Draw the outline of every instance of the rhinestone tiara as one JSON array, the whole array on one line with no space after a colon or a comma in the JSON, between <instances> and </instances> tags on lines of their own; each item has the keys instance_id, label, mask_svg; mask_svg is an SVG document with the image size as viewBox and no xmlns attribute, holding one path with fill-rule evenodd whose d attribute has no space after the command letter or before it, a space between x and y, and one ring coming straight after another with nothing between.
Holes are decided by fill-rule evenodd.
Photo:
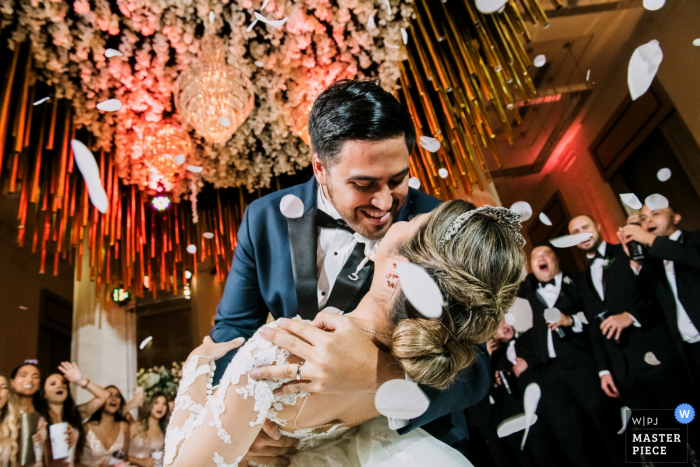
<instances>
[{"instance_id":1,"label":"rhinestone tiara","mask_svg":"<svg viewBox=\"0 0 700 467\"><path fill-rule=\"evenodd\" d=\"M446 233L440 242L440 246L451 240L453 237L470 218L476 214L482 214L492 218L506 227L508 231L521 248L527 243L520 232L522 227L521 222L521 218L519 214L506 208L489 206L488 205L464 213L457 217L450 225Z\"/></svg>"}]
</instances>

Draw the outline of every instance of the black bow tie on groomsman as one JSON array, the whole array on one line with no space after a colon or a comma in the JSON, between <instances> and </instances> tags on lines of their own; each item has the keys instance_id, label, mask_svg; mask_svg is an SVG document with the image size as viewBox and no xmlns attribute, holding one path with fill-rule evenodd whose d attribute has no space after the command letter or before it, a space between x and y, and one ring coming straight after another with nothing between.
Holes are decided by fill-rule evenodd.
<instances>
[{"instance_id":1,"label":"black bow tie on groomsman","mask_svg":"<svg viewBox=\"0 0 700 467\"><path fill-rule=\"evenodd\" d=\"M548 281L539 281L539 285L541 288L545 288L548 285L556 286L556 282L555 279L552 279Z\"/></svg>"},{"instance_id":2,"label":"black bow tie on groomsman","mask_svg":"<svg viewBox=\"0 0 700 467\"><path fill-rule=\"evenodd\" d=\"M604 258L599 251L596 251L594 255L593 256L589 256L588 255L587 260L589 267L597 260L595 259L604 259Z\"/></svg>"}]
</instances>

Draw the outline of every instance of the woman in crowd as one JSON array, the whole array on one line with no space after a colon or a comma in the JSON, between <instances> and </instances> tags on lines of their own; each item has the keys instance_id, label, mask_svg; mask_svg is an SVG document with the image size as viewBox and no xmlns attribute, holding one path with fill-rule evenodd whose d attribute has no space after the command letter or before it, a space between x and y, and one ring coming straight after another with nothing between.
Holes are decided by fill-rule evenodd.
<instances>
[{"instance_id":1,"label":"woman in crowd","mask_svg":"<svg viewBox=\"0 0 700 467\"><path fill-rule=\"evenodd\" d=\"M40 407L40 397L39 393L40 381L40 372L36 361L27 360L12 371L10 376L11 380L11 395L17 402L17 416L19 425L21 428L21 419L24 414L33 414L38 413L37 407ZM41 416L38 422L36 431L32 436L33 442L42 445L46 442L48 435L46 427L46 420ZM17 438L19 443L24 439L20 429ZM30 465L28 464L22 464L22 459L20 459L19 465ZM41 465L41 460L37 460L36 464ZM20 450L21 446L17 448Z\"/></svg>"},{"instance_id":2,"label":"woman in crowd","mask_svg":"<svg viewBox=\"0 0 700 467\"><path fill-rule=\"evenodd\" d=\"M138 421L134 422L130 428L131 440L129 450L129 459L131 464L141 467L154 467L156 460L153 456L153 452L160 452L161 457L164 448L165 432L167 427L169 410L167 398L162 393L156 393L148 399L142 410L139 410Z\"/></svg>"},{"instance_id":3,"label":"woman in crowd","mask_svg":"<svg viewBox=\"0 0 700 467\"><path fill-rule=\"evenodd\" d=\"M63 374L55 373L48 376L42 386L39 411L46 420L49 426L60 423L67 423L66 436L69 446L73 452L66 457L54 459L50 439L46 444L45 464L49 467L61 467L74 464L75 459L80 458L85 444L85 434L83 426L83 422L88 419L105 404L110 395L108 391L87 379L83 378L78 366L69 362L63 362L58 368ZM91 392L95 397L91 400L79 406L76 405L68 387L68 383L74 383Z\"/></svg>"},{"instance_id":4,"label":"woman in crowd","mask_svg":"<svg viewBox=\"0 0 700 467\"><path fill-rule=\"evenodd\" d=\"M11 395L9 381L5 376L0 375L0 467L15 467L17 458L18 447L17 443L18 435L18 425L17 410L14 402L10 400Z\"/></svg>"},{"instance_id":5,"label":"woman in crowd","mask_svg":"<svg viewBox=\"0 0 700 467\"><path fill-rule=\"evenodd\" d=\"M37 408L40 404L40 397L39 392L41 375L37 364L32 361L27 360L13 370L11 374L11 387L17 397L18 411L20 415L24 413L38 413Z\"/></svg>"},{"instance_id":6,"label":"woman in crowd","mask_svg":"<svg viewBox=\"0 0 700 467\"><path fill-rule=\"evenodd\" d=\"M122 410L125 403L123 396L115 386L108 386L104 388L110 393L103 407L96 411L85 425L86 441L79 463L86 467L104 467L112 460L122 460L115 465L126 465L125 457L129 449L129 424L124 419Z\"/></svg>"}]
</instances>

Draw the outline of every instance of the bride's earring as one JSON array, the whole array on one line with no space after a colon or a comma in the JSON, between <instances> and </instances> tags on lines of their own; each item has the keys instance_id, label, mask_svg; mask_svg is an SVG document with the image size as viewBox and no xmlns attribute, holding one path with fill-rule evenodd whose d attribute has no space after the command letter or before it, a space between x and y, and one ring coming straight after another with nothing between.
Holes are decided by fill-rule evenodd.
<instances>
[{"instance_id":1,"label":"bride's earring","mask_svg":"<svg viewBox=\"0 0 700 467\"><path fill-rule=\"evenodd\" d=\"M387 281L387 285L391 288L396 288L398 281L398 276L395 274L391 273L387 273L385 277L386 277Z\"/></svg>"}]
</instances>

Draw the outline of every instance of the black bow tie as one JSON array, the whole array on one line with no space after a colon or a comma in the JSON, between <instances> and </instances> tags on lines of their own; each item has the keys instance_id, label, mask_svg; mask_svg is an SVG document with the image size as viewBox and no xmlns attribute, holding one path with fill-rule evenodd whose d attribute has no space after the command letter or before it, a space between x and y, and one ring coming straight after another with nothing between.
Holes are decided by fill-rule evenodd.
<instances>
[{"instance_id":1,"label":"black bow tie","mask_svg":"<svg viewBox=\"0 0 700 467\"><path fill-rule=\"evenodd\" d=\"M589 267L594 263L596 259L604 259L604 258L599 251L596 251L593 257L587 257L587 259Z\"/></svg>"},{"instance_id":2,"label":"black bow tie","mask_svg":"<svg viewBox=\"0 0 700 467\"><path fill-rule=\"evenodd\" d=\"M333 229L337 229L344 230L352 234L356 232L342 219L335 219L325 212L319 209L317 209L315 216L315 223L317 227Z\"/></svg>"},{"instance_id":3,"label":"black bow tie","mask_svg":"<svg viewBox=\"0 0 700 467\"><path fill-rule=\"evenodd\" d=\"M551 279L551 280L543 282L544 281L539 281L539 286L542 288L546 287L549 284L556 286L556 284L555 279Z\"/></svg>"}]
</instances>

